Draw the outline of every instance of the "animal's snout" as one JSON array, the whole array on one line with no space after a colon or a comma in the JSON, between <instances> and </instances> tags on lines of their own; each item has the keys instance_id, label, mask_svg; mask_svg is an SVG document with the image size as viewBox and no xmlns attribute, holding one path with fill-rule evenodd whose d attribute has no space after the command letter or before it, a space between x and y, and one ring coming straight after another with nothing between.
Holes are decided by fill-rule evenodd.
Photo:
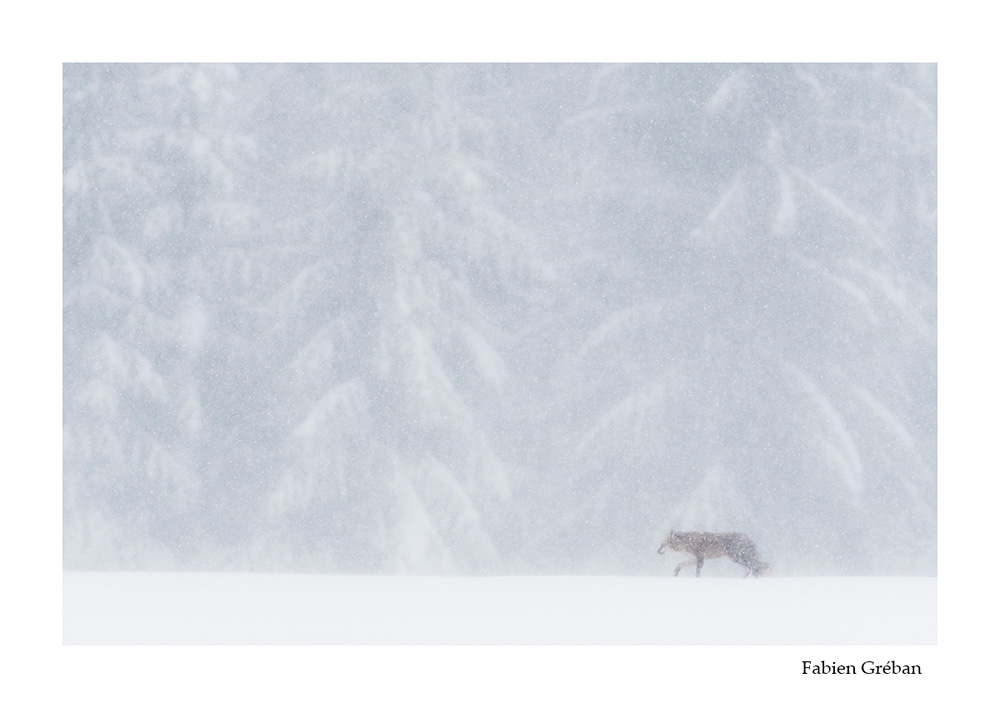
<instances>
[{"instance_id":1,"label":"animal's snout","mask_svg":"<svg viewBox=\"0 0 1000 708\"><path fill-rule=\"evenodd\" d=\"M661 547L657 549L657 553L660 554L664 554L664 550L663 547Z\"/></svg>"}]
</instances>

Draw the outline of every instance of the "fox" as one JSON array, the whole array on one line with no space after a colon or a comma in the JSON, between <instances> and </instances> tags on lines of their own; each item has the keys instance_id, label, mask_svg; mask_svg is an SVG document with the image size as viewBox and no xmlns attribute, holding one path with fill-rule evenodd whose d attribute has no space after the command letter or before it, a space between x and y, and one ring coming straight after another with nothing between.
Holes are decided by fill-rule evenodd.
<instances>
[{"instance_id":1,"label":"fox","mask_svg":"<svg viewBox=\"0 0 1000 708\"><path fill-rule=\"evenodd\" d=\"M674 577L678 575L682 568L696 564L695 577L699 577L705 558L719 558L726 557L745 568L746 572L744 578L752 574L756 577L769 572L769 565L761 560L758 550L750 537L743 533L675 532L671 530L661 544L657 552L664 555L666 549L692 554L694 558L679 564L674 571Z\"/></svg>"}]
</instances>

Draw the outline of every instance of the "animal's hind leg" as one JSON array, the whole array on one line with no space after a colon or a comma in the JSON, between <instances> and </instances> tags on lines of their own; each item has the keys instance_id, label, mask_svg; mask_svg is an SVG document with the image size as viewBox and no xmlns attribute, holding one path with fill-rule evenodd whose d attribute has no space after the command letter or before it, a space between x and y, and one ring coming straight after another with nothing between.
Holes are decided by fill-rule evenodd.
<instances>
[{"instance_id":1,"label":"animal's hind leg","mask_svg":"<svg viewBox=\"0 0 1000 708\"><path fill-rule=\"evenodd\" d=\"M700 577L700 573L704 562L704 556L698 556L697 559L696 573L696 577Z\"/></svg>"}]
</instances>

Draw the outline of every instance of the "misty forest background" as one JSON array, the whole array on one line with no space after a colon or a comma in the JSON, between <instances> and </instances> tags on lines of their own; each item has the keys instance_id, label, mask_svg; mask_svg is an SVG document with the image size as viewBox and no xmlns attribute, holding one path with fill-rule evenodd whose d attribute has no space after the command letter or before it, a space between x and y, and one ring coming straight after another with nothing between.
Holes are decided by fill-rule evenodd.
<instances>
[{"instance_id":1,"label":"misty forest background","mask_svg":"<svg viewBox=\"0 0 1000 708\"><path fill-rule=\"evenodd\" d=\"M64 565L65 569L230 570L358 573L670 573L678 558L654 553L667 529L747 531L777 574L936 574L936 68L932 65L121 65L64 66Z\"/></svg>"}]
</instances>

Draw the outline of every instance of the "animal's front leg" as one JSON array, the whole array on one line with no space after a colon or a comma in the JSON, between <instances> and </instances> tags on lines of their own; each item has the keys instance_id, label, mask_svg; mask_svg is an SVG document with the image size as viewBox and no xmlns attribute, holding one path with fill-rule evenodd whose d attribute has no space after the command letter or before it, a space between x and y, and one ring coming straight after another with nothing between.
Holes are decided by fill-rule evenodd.
<instances>
[{"instance_id":1,"label":"animal's front leg","mask_svg":"<svg viewBox=\"0 0 1000 708\"><path fill-rule=\"evenodd\" d=\"M682 568L695 564L696 560L689 560L679 564L676 568L674 574L675 578L677 576ZM700 565L699 568L700 570Z\"/></svg>"},{"instance_id":2,"label":"animal's front leg","mask_svg":"<svg viewBox=\"0 0 1000 708\"><path fill-rule=\"evenodd\" d=\"M696 573L696 577L700 577L700 573L704 562L704 556L698 556L697 559Z\"/></svg>"}]
</instances>

